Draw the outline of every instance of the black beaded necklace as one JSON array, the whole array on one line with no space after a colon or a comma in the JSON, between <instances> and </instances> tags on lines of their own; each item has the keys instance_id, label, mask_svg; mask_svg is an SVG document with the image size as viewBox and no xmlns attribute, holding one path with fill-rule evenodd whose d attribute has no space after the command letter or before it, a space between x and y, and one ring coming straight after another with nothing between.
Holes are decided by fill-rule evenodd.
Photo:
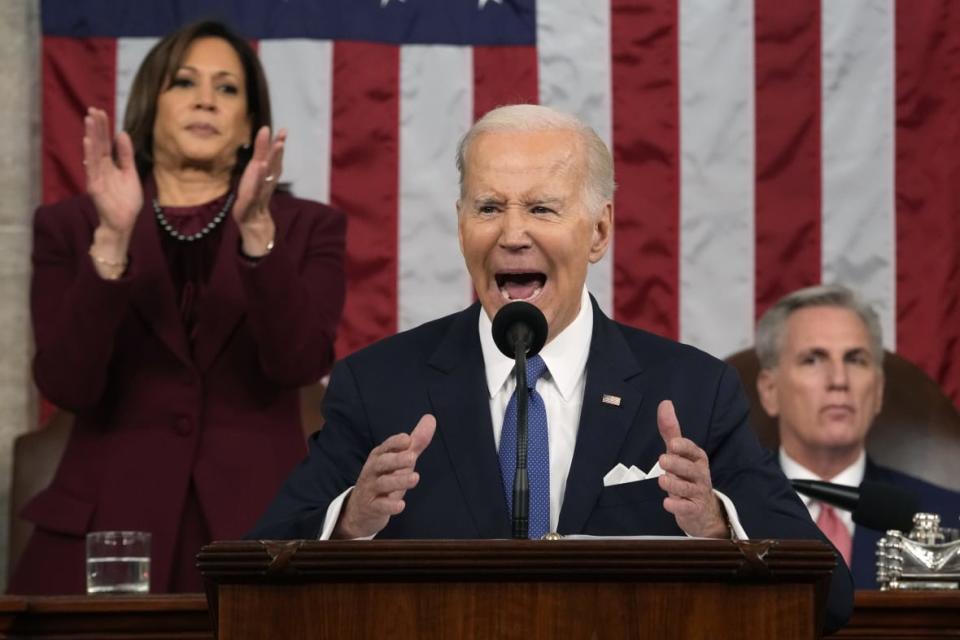
<instances>
[{"instance_id":1,"label":"black beaded necklace","mask_svg":"<svg viewBox=\"0 0 960 640\"><path fill-rule=\"evenodd\" d=\"M156 198L153 198L152 204L158 222L161 227L168 232L170 236L180 241L187 242L193 242L206 236L218 226L223 221L231 207L235 197L234 193L231 192L228 196L223 207L211 221L202 229L194 234L186 235L179 232L173 227L163 214L163 210Z\"/></svg>"}]
</instances>

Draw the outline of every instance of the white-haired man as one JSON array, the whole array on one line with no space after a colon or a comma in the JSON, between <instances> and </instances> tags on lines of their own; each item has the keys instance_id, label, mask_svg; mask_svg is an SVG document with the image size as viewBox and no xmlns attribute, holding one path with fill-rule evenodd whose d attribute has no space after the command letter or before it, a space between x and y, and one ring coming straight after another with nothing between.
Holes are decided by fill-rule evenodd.
<instances>
[{"instance_id":1,"label":"white-haired man","mask_svg":"<svg viewBox=\"0 0 960 640\"><path fill-rule=\"evenodd\" d=\"M779 463L789 478L824 480L857 487L865 480L897 485L911 492L920 502L921 509L938 513L954 522L960 505L960 495L872 462L865 452L866 436L881 408L884 388L882 332L877 313L850 289L837 285L820 285L795 291L778 300L762 317L757 327L756 349L761 368L756 385L765 411L777 419L780 441ZM850 513L839 511L808 498L803 498L812 516L843 556L852 571L857 589L877 589L875 556L876 542L885 533L853 525Z\"/></svg>"},{"instance_id":2,"label":"white-haired man","mask_svg":"<svg viewBox=\"0 0 960 640\"><path fill-rule=\"evenodd\" d=\"M491 336L491 319L502 306L521 299L536 305L548 320L548 341L539 355L528 360L530 411L531 538L551 531L600 535L674 534L707 537L821 537L771 458L766 457L747 424L748 406L733 369L695 349L619 324L607 319L585 289L587 267L603 257L612 235L614 182L611 155L596 133L571 116L541 106L517 105L493 110L476 123L459 145L461 192L457 205L460 246L479 301L468 309L382 341L345 359L335 367L324 403L325 427L312 441L309 460L295 471L253 535L261 537L509 538L512 465L516 448L513 362L498 351ZM835 575L827 623L835 628L850 611L853 585L844 566ZM631 468L624 483L612 477Z\"/></svg>"}]
</instances>

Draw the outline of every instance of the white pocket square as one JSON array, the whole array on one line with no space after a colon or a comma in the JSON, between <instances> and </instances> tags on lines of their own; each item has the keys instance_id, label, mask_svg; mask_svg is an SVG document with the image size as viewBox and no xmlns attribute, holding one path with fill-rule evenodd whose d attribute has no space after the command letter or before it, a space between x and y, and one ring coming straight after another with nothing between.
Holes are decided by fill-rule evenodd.
<instances>
[{"instance_id":1,"label":"white pocket square","mask_svg":"<svg viewBox=\"0 0 960 640\"><path fill-rule=\"evenodd\" d=\"M632 464L628 469L620 462L606 474L603 479L603 483L605 487L632 482L656 478L664 473L658 462L654 466L649 472L645 473Z\"/></svg>"}]
</instances>

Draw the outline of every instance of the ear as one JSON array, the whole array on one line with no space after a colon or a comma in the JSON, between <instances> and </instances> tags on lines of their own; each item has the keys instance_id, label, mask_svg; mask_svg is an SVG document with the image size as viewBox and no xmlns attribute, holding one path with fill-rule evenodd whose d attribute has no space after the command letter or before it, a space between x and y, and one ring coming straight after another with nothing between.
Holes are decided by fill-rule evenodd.
<instances>
[{"instance_id":1,"label":"ear","mask_svg":"<svg viewBox=\"0 0 960 640\"><path fill-rule=\"evenodd\" d=\"M609 246L612 237L614 216L613 202L607 201L604 205L599 216L597 216L593 222L593 228L592 241L589 256L589 261L596 264L605 254Z\"/></svg>"},{"instance_id":2,"label":"ear","mask_svg":"<svg viewBox=\"0 0 960 640\"><path fill-rule=\"evenodd\" d=\"M759 399L765 411L770 417L775 418L779 416L779 401L777 391L775 371L770 369L762 369L758 375L756 383Z\"/></svg>"},{"instance_id":3,"label":"ear","mask_svg":"<svg viewBox=\"0 0 960 640\"><path fill-rule=\"evenodd\" d=\"M885 376L883 368L881 364L879 371L878 389L874 417L882 411L885 386Z\"/></svg>"},{"instance_id":4,"label":"ear","mask_svg":"<svg viewBox=\"0 0 960 640\"><path fill-rule=\"evenodd\" d=\"M461 254L463 257L464 253L463 228L462 201L461 198L456 201L457 218L458 222L457 226L458 232L458 241Z\"/></svg>"}]
</instances>

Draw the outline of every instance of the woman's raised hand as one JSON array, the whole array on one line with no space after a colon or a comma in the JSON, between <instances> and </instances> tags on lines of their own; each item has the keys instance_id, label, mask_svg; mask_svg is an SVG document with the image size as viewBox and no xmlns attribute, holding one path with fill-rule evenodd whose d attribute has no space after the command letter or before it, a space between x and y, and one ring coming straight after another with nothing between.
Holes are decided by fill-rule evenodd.
<instances>
[{"instance_id":1,"label":"woman's raised hand","mask_svg":"<svg viewBox=\"0 0 960 640\"><path fill-rule=\"evenodd\" d=\"M83 146L87 193L92 197L100 220L101 229L116 235L117 240L128 239L143 204L143 191L134 160L134 153L130 136L125 132L119 133L116 138L117 162L113 157L108 117L105 111L90 107L84 119L84 131Z\"/></svg>"},{"instance_id":2,"label":"woman's raised hand","mask_svg":"<svg viewBox=\"0 0 960 640\"><path fill-rule=\"evenodd\" d=\"M269 252L273 245L275 230L275 226L269 210L269 201L278 183L282 170L283 151L287 134L286 129L280 129L275 138L271 139L270 129L264 125L257 133L254 142L253 154L240 179L232 214L240 230L243 244L243 252L250 257L259 257Z\"/></svg>"}]
</instances>

